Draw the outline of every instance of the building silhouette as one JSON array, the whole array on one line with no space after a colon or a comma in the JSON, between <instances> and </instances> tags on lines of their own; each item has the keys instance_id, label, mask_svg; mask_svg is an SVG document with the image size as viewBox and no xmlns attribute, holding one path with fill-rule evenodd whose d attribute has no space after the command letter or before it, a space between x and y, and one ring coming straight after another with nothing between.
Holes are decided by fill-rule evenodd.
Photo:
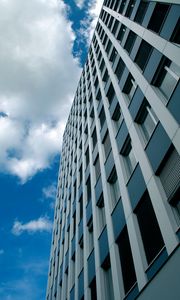
<instances>
[{"instance_id":1,"label":"building silhouette","mask_svg":"<svg viewBox=\"0 0 180 300\"><path fill-rule=\"evenodd\" d=\"M180 225L180 192L179 188L180 170L180 131L179 127L180 115L180 87L179 83L180 71L180 6L177 1L135 1L105 0L100 15L77 89L64 133L56 203L47 291L47 300L63 299L122 300L120 299L159 300L180 299L180 253L179 249Z\"/></svg>"}]
</instances>

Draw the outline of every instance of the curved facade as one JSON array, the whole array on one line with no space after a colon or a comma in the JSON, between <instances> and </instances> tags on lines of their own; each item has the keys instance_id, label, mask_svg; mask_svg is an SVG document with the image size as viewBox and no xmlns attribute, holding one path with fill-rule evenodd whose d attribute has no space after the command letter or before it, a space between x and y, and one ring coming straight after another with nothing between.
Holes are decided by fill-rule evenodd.
<instances>
[{"instance_id":1,"label":"curved facade","mask_svg":"<svg viewBox=\"0 0 180 300\"><path fill-rule=\"evenodd\" d=\"M180 296L180 287L178 281L180 277L180 255L179 251L180 223L179 181L180 177L180 131L179 127L180 115L180 86L179 82L180 72L180 6L174 1L165 2L155 1L133 1L106 0L103 5L86 61L77 89L64 134L56 203L47 292L47 300L62 299L78 300L83 299L94 300L149 299L178 300Z\"/></svg>"}]
</instances>

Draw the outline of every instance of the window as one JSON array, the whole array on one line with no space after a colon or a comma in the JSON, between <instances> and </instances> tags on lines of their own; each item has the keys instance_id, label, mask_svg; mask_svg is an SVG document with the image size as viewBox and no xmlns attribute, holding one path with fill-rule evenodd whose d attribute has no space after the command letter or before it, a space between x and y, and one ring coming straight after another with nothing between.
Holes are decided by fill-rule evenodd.
<instances>
[{"instance_id":1,"label":"window","mask_svg":"<svg viewBox=\"0 0 180 300\"><path fill-rule=\"evenodd\" d=\"M116 74L118 81L119 82L122 76L125 66L125 65L122 59L120 58L117 66L115 70L115 74Z\"/></svg>"},{"instance_id":2,"label":"window","mask_svg":"<svg viewBox=\"0 0 180 300\"><path fill-rule=\"evenodd\" d=\"M108 100L110 106L115 96L115 93L112 83L111 83L107 93L107 96Z\"/></svg>"},{"instance_id":3,"label":"window","mask_svg":"<svg viewBox=\"0 0 180 300\"><path fill-rule=\"evenodd\" d=\"M101 60L100 68L101 74L103 72L105 64L104 59Z\"/></svg>"},{"instance_id":4,"label":"window","mask_svg":"<svg viewBox=\"0 0 180 300\"><path fill-rule=\"evenodd\" d=\"M90 287L91 295L91 299L96 300L97 300L96 284L96 276L92 281L89 287Z\"/></svg>"},{"instance_id":5,"label":"window","mask_svg":"<svg viewBox=\"0 0 180 300\"><path fill-rule=\"evenodd\" d=\"M93 249L94 245L93 238L93 218L91 218L88 224L88 239L89 237L88 242L88 251L89 249L88 255L90 254Z\"/></svg>"},{"instance_id":6,"label":"window","mask_svg":"<svg viewBox=\"0 0 180 300\"><path fill-rule=\"evenodd\" d=\"M98 156L95 162L95 166L94 164L95 168L96 180L97 181L99 177L101 172L100 167L100 163L99 156Z\"/></svg>"},{"instance_id":7,"label":"window","mask_svg":"<svg viewBox=\"0 0 180 300\"><path fill-rule=\"evenodd\" d=\"M109 59L112 64L113 65L115 61L117 54L118 54L114 46L113 49Z\"/></svg>"},{"instance_id":8,"label":"window","mask_svg":"<svg viewBox=\"0 0 180 300\"><path fill-rule=\"evenodd\" d=\"M125 14L126 17L130 18L131 15L134 7L135 1L136 0L130 0Z\"/></svg>"},{"instance_id":9,"label":"window","mask_svg":"<svg viewBox=\"0 0 180 300\"><path fill-rule=\"evenodd\" d=\"M105 114L103 106L100 112L99 117L101 126L101 130L103 126L105 121Z\"/></svg>"},{"instance_id":10,"label":"window","mask_svg":"<svg viewBox=\"0 0 180 300\"><path fill-rule=\"evenodd\" d=\"M135 59L135 63L139 66L142 71L144 71L146 65L148 61L148 60L153 48L151 45L144 41L142 41L136 56Z\"/></svg>"},{"instance_id":11,"label":"window","mask_svg":"<svg viewBox=\"0 0 180 300\"><path fill-rule=\"evenodd\" d=\"M82 166L81 164L79 171L79 182L81 185L82 179Z\"/></svg>"},{"instance_id":12,"label":"window","mask_svg":"<svg viewBox=\"0 0 180 300\"><path fill-rule=\"evenodd\" d=\"M126 95L127 93L128 99L130 102L135 92L137 85L132 75L130 74L129 74L124 87L123 90L123 91Z\"/></svg>"},{"instance_id":13,"label":"window","mask_svg":"<svg viewBox=\"0 0 180 300\"><path fill-rule=\"evenodd\" d=\"M131 142L129 135L125 143L121 152L121 153L124 157L125 161L125 165L128 178L129 178L129 177L132 173L135 167L137 162L136 163L136 159L134 155L131 143Z\"/></svg>"},{"instance_id":14,"label":"window","mask_svg":"<svg viewBox=\"0 0 180 300\"><path fill-rule=\"evenodd\" d=\"M76 229L76 211L73 216L73 237L75 235Z\"/></svg>"},{"instance_id":15,"label":"window","mask_svg":"<svg viewBox=\"0 0 180 300\"><path fill-rule=\"evenodd\" d=\"M125 226L120 235L117 241L119 252L121 264L124 287L125 293L126 295L128 291L129 291L136 282L136 276L135 271L132 254L129 238L128 234L127 227Z\"/></svg>"},{"instance_id":16,"label":"window","mask_svg":"<svg viewBox=\"0 0 180 300\"><path fill-rule=\"evenodd\" d=\"M115 129L116 131L119 130L120 124L122 123L123 117L121 113L121 111L119 103L118 102L115 108L114 112L112 116L112 120L114 121Z\"/></svg>"},{"instance_id":17,"label":"window","mask_svg":"<svg viewBox=\"0 0 180 300\"><path fill-rule=\"evenodd\" d=\"M160 167L160 169L158 173L162 184L166 194L168 201L169 202L171 206L178 226L180 226L180 196L179 198L180 192L180 184L179 186L180 180L180 157L178 153L175 148L171 146Z\"/></svg>"},{"instance_id":18,"label":"window","mask_svg":"<svg viewBox=\"0 0 180 300\"><path fill-rule=\"evenodd\" d=\"M147 28L157 33L159 33L162 27L168 12L170 5L161 3L157 3L154 10L150 20Z\"/></svg>"},{"instance_id":19,"label":"window","mask_svg":"<svg viewBox=\"0 0 180 300\"><path fill-rule=\"evenodd\" d=\"M106 134L103 142L104 146L105 160L106 160L108 156L111 149L111 144L110 139L108 131Z\"/></svg>"},{"instance_id":20,"label":"window","mask_svg":"<svg viewBox=\"0 0 180 300\"><path fill-rule=\"evenodd\" d=\"M105 214L104 201L103 192L102 195L101 195L99 200L97 204L98 208L98 230L99 228L98 232L98 236L100 236L101 233L105 226L106 222Z\"/></svg>"},{"instance_id":21,"label":"window","mask_svg":"<svg viewBox=\"0 0 180 300\"><path fill-rule=\"evenodd\" d=\"M126 30L126 26L125 25L121 25L119 32L117 36L117 40L121 43L124 36Z\"/></svg>"},{"instance_id":22,"label":"window","mask_svg":"<svg viewBox=\"0 0 180 300\"><path fill-rule=\"evenodd\" d=\"M134 20L136 20L134 21L140 24L142 24L145 14L147 10L148 4L148 2L142 1L141 1L138 8L136 15Z\"/></svg>"},{"instance_id":23,"label":"window","mask_svg":"<svg viewBox=\"0 0 180 300\"><path fill-rule=\"evenodd\" d=\"M83 217L83 196L81 196L79 202L79 211L80 221Z\"/></svg>"},{"instance_id":24,"label":"window","mask_svg":"<svg viewBox=\"0 0 180 300\"><path fill-rule=\"evenodd\" d=\"M175 63L164 57L163 58L158 66L158 70L153 80L153 84L158 87L166 99L166 103L168 101L172 94L176 86L180 76L180 68Z\"/></svg>"},{"instance_id":25,"label":"window","mask_svg":"<svg viewBox=\"0 0 180 300\"><path fill-rule=\"evenodd\" d=\"M109 77L108 70L106 69L102 78L102 79L105 83L106 84L108 80Z\"/></svg>"},{"instance_id":26,"label":"window","mask_svg":"<svg viewBox=\"0 0 180 300\"><path fill-rule=\"evenodd\" d=\"M119 8L119 13L122 14L124 10L127 0L123 0Z\"/></svg>"},{"instance_id":27,"label":"window","mask_svg":"<svg viewBox=\"0 0 180 300\"><path fill-rule=\"evenodd\" d=\"M125 44L124 49L130 54L136 39L136 34L134 32L130 31L130 33L129 33Z\"/></svg>"},{"instance_id":28,"label":"window","mask_svg":"<svg viewBox=\"0 0 180 300\"><path fill-rule=\"evenodd\" d=\"M86 183L87 193L87 204L91 199L91 183L90 176L89 176Z\"/></svg>"},{"instance_id":29,"label":"window","mask_svg":"<svg viewBox=\"0 0 180 300\"><path fill-rule=\"evenodd\" d=\"M172 35L170 41L178 45L180 44L180 19L179 19L174 30Z\"/></svg>"},{"instance_id":30,"label":"window","mask_svg":"<svg viewBox=\"0 0 180 300\"><path fill-rule=\"evenodd\" d=\"M107 258L106 258L104 263L103 263L102 267L104 270L105 287L105 295L107 296L107 300L108 299L114 300L113 281L112 278L112 274L110 260L109 254Z\"/></svg>"},{"instance_id":31,"label":"window","mask_svg":"<svg viewBox=\"0 0 180 300\"><path fill-rule=\"evenodd\" d=\"M95 148L97 141L97 137L96 130L95 128L92 134L92 137L93 149Z\"/></svg>"},{"instance_id":32,"label":"window","mask_svg":"<svg viewBox=\"0 0 180 300\"><path fill-rule=\"evenodd\" d=\"M85 153L86 165L86 169L89 164L89 147L88 147Z\"/></svg>"},{"instance_id":33,"label":"window","mask_svg":"<svg viewBox=\"0 0 180 300\"><path fill-rule=\"evenodd\" d=\"M116 19L112 29L112 32L115 36L119 23L119 21L117 20Z\"/></svg>"},{"instance_id":34,"label":"window","mask_svg":"<svg viewBox=\"0 0 180 300\"><path fill-rule=\"evenodd\" d=\"M106 50L107 54L108 55L110 51L112 44L113 43L109 40L108 42L105 50Z\"/></svg>"},{"instance_id":35,"label":"window","mask_svg":"<svg viewBox=\"0 0 180 300\"><path fill-rule=\"evenodd\" d=\"M164 246L164 243L160 230L154 211L148 192L146 191L141 200L137 206L135 210L135 214L136 214L140 230L143 243L146 256L148 264L150 264L155 258Z\"/></svg>"},{"instance_id":36,"label":"window","mask_svg":"<svg viewBox=\"0 0 180 300\"><path fill-rule=\"evenodd\" d=\"M150 105L148 103L146 99L145 99L141 107L137 117L135 121L141 125L141 129L143 134L143 136L146 142L149 140L157 124L158 120L158 119Z\"/></svg>"},{"instance_id":37,"label":"window","mask_svg":"<svg viewBox=\"0 0 180 300\"><path fill-rule=\"evenodd\" d=\"M112 172L108 181L109 181L110 185L111 197L112 203L111 207L112 205L112 210L113 210L117 202L119 201L120 197L120 191L117 175L116 168L114 167Z\"/></svg>"}]
</instances>

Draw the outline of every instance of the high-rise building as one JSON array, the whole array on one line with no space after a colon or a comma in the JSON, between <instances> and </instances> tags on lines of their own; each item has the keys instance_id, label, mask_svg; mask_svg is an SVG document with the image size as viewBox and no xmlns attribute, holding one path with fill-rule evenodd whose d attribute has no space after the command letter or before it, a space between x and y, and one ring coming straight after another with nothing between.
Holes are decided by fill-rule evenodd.
<instances>
[{"instance_id":1,"label":"high-rise building","mask_svg":"<svg viewBox=\"0 0 180 300\"><path fill-rule=\"evenodd\" d=\"M180 176L180 131L179 127L180 115L180 6L177 1L106 0L103 5L91 44L88 55L77 89L64 133L55 213L47 292L47 300L57 299L118 300L124 299L155 300L180 300L180 252L179 248L180 228L180 190L179 186Z\"/></svg>"}]
</instances>

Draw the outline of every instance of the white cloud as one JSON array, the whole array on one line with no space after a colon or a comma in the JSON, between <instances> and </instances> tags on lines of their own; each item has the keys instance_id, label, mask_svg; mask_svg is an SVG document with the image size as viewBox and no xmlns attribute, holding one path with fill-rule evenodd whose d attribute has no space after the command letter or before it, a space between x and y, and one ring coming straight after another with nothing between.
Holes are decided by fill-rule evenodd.
<instances>
[{"instance_id":1,"label":"white cloud","mask_svg":"<svg viewBox=\"0 0 180 300\"><path fill-rule=\"evenodd\" d=\"M75 0L76 5L81 9L83 8L85 0Z\"/></svg>"},{"instance_id":2,"label":"white cloud","mask_svg":"<svg viewBox=\"0 0 180 300\"><path fill-rule=\"evenodd\" d=\"M29 1L19 0L5 0L0 2L0 114L0 134L0 171L6 172L18 176L23 183L39 171L50 166L51 161L60 150L62 135L66 121L74 95L81 69L77 60L72 56L72 48L75 36L71 28L71 23L66 19L67 8L62 0L33 0Z\"/></svg>"},{"instance_id":3,"label":"white cloud","mask_svg":"<svg viewBox=\"0 0 180 300\"><path fill-rule=\"evenodd\" d=\"M54 183L46 187L44 187L42 191L44 196L46 197L44 198L51 199L55 200L56 196L56 190L57 192L56 184Z\"/></svg>"},{"instance_id":4,"label":"white cloud","mask_svg":"<svg viewBox=\"0 0 180 300\"><path fill-rule=\"evenodd\" d=\"M40 218L36 220L32 220L26 223L22 223L17 220L15 221L13 225L12 232L13 234L18 236L25 232L32 234L38 232L51 232L52 226L52 222L46 217L40 217Z\"/></svg>"},{"instance_id":5,"label":"white cloud","mask_svg":"<svg viewBox=\"0 0 180 300\"><path fill-rule=\"evenodd\" d=\"M2 249L0 249L0 255L3 255L4 254L4 250Z\"/></svg>"},{"instance_id":6,"label":"white cloud","mask_svg":"<svg viewBox=\"0 0 180 300\"><path fill-rule=\"evenodd\" d=\"M88 5L88 11L87 15L81 22L81 27L79 31L80 38L84 38L89 46L91 40L93 36L94 31L96 26L99 15L103 4L103 0L91 0Z\"/></svg>"}]
</instances>

